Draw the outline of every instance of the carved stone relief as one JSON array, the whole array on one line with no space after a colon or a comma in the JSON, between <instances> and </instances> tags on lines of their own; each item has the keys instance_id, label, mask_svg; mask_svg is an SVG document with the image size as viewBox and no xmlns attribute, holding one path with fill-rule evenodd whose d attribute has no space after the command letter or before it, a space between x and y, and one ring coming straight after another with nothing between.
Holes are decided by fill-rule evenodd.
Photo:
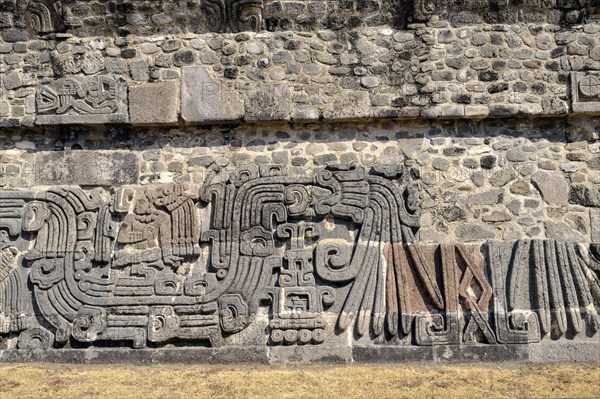
<instances>
[{"instance_id":1,"label":"carved stone relief","mask_svg":"<svg viewBox=\"0 0 600 399\"><path fill-rule=\"evenodd\" d=\"M212 32L226 33L227 32L256 31L260 30L262 25L263 4L263 0L202 0L202 7L205 12L208 23L208 30Z\"/></svg>"},{"instance_id":2,"label":"carved stone relief","mask_svg":"<svg viewBox=\"0 0 600 399\"><path fill-rule=\"evenodd\" d=\"M109 340L136 348L178 341L218 346L250 327L263 308L270 319L265 332L269 345L317 345L348 330L354 338L390 345L517 344L576 335L592 338L600 327L600 268L581 245L548 240L478 245L418 243L419 194L407 170L397 165L378 165L369 170L355 164L332 166L295 176L280 166L250 165L231 171L213 169L200 189L180 184L120 185L110 194L98 188L86 190L76 186L56 186L40 192L0 191L0 334L17 339L18 348L82 346Z\"/></svg>"},{"instance_id":3,"label":"carved stone relief","mask_svg":"<svg viewBox=\"0 0 600 399\"><path fill-rule=\"evenodd\" d=\"M73 0L0 0L0 29L15 28L26 30L38 34L56 33L65 29L76 28L83 25L83 19L76 14L82 12L82 7L78 6L79 1ZM214 32L228 32L257 31L262 28L263 0L203 0L195 2L201 4L207 23L207 31ZM104 11L104 17L114 13L116 18L125 10L136 12L135 4L115 10L98 6L98 12ZM196 7L193 1L189 7ZM167 3L166 10L170 9Z\"/></svg>"},{"instance_id":4,"label":"carved stone relief","mask_svg":"<svg viewBox=\"0 0 600 399\"><path fill-rule=\"evenodd\" d=\"M30 29L39 34L54 32L57 27L57 14L53 4L61 2L49 1L19 0L17 1L4 1L2 10L6 10L10 9L12 12L5 11L0 14L0 28L8 28L12 27L24 29Z\"/></svg>"},{"instance_id":5,"label":"carved stone relief","mask_svg":"<svg viewBox=\"0 0 600 399\"><path fill-rule=\"evenodd\" d=\"M110 186L135 183L138 179L139 172L138 157L128 152L103 152L84 150L77 150L68 152L43 152L36 154L35 173L35 180L39 185L58 184L89 186Z\"/></svg>"},{"instance_id":6,"label":"carved stone relief","mask_svg":"<svg viewBox=\"0 0 600 399\"><path fill-rule=\"evenodd\" d=\"M125 123L129 122L127 99L127 83L121 78L103 75L99 76L80 78L65 78L39 85L36 94L36 105L37 111L36 124L40 125L49 124L106 123Z\"/></svg>"},{"instance_id":7,"label":"carved stone relief","mask_svg":"<svg viewBox=\"0 0 600 399\"><path fill-rule=\"evenodd\" d=\"M572 72L571 77L572 107L574 112L600 112L600 75L593 72Z\"/></svg>"}]
</instances>

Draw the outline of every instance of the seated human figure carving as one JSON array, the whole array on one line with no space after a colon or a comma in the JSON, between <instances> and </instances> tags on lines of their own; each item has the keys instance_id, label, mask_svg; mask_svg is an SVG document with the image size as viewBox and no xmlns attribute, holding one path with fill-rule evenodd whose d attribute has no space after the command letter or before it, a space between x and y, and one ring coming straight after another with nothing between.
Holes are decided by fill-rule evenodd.
<instances>
[{"instance_id":1,"label":"seated human figure carving","mask_svg":"<svg viewBox=\"0 0 600 399\"><path fill-rule=\"evenodd\" d=\"M134 208L134 212L127 215L122 224L116 242L126 247L117 252L112 266L119 268L131 265L138 269L141 265L154 267L162 270L166 266L176 268L181 264L182 258L172 255L171 220L168 214L156 208L146 192L142 197L138 199Z\"/></svg>"}]
</instances>

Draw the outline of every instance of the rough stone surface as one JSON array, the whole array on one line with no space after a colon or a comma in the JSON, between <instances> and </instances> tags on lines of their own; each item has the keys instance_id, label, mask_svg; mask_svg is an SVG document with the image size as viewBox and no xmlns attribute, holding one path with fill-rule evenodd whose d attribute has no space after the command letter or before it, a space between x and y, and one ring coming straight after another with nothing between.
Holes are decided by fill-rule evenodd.
<instances>
[{"instance_id":1,"label":"rough stone surface","mask_svg":"<svg viewBox=\"0 0 600 399\"><path fill-rule=\"evenodd\" d=\"M137 183L139 171L138 160L134 155L124 152L101 153L93 151L74 151L70 152L50 152L37 154L35 165L35 181L41 185L53 184L58 185L108 186Z\"/></svg>"},{"instance_id":2,"label":"rough stone surface","mask_svg":"<svg viewBox=\"0 0 600 399\"><path fill-rule=\"evenodd\" d=\"M262 121L283 120L290 119L291 103L291 87L287 84L266 84L247 92L244 100L245 108L245 120L250 121Z\"/></svg>"},{"instance_id":3,"label":"rough stone surface","mask_svg":"<svg viewBox=\"0 0 600 399\"><path fill-rule=\"evenodd\" d=\"M369 95L365 92L359 92L347 91L341 93L335 97L330 107L323 111L323 117L330 120L343 119L354 119L367 118L371 116Z\"/></svg>"},{"instance_id":4,"label":"rough stone surface","mask_svg":"<svg viewBox=\"0 0 600 399\"><path fill-rule=\"evenodd\" d=\"M468 242L477 241L481 241L495 238L495 233L489 229L483 226L477 224L471 223L467 223L459 226L456 231L457 238L463 241Z\"/></svg>"},{"instance_id":5,"label":"rough stone surface","mask_svg":"<svg viewBox=\"0 0 600 399\"><path fill-rule=\"evenodd\" d=\"M579 234L568 227L565 223L552 221L545 221L544 224L546 231L546 235L550 238L562 241L568 241L579 242L583 241L583 237Z\"/></svg>"},{"instance_id":6,"label":"rough stone surface","mask_svg":"<svg viewBox=\"0 0 600 399\"><path fill-rule=\"evenodd\" d=\"M178 121L180 95L179 90L179 86L176 82L171 81L151 83L129 87L129 104L130 120L133 125L149 125L172 124Z\"/></svg>"},{"instance_id":7,"label":"rough stone surface","mask_svg":"<svg viewBox=\"0 0 600 399\"><path fill-rule=\"evenodd\" d=\"M545 202L550 205L565 205L568 203L569 193L569 186L564 176L556 172L548 172L540 171L532 176L532 183L536 189L538 189Z\"/></svg>"},{"instance_id":8,"label":"rough stone surface","mask_svg":"<svg viewBox=\"0 0 600 399\"><path fill-rule=\"evenodd\" d=\"M181 101L181 116L185 122L194 123L228 122L240 120L244 114L244 106L243 101L237 92L231 90L211 77L206 67L183 67L182 72Z\"/></svg>"}]
</instances>

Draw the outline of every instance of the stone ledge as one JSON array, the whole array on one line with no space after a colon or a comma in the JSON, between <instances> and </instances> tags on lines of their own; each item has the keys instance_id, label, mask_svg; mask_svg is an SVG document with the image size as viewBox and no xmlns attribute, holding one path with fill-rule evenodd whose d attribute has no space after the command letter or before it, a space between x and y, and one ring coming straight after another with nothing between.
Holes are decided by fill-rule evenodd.
<instances>
[{"instance_id":1,"label":"stone ledge","mask_svg":"<svg viewBox=\"0 0 600 399\"><path fill-rule=\"evenodd\" d=\"M264 346L243 346L245 347L197 348L141 349L137 350L125 348L102 348L43 350L20 350L12 349L0 351L0 362L9 363L25 363L36 362L59 363L104 364L109 363L113 364L142 363L186 363L209 364L268 364L268 348Z\"/></svg>"},{"instance_id":2,"label":"stone ledge","mask_svg":"<svg viewBox=\"0 0 600 399\"><path fill-rule=\"evenodd\" d=\"M171 363L196 364L312 364L316 363L331 364L356 363L360 364L377 363L426 363L449 364L494 363L585 363L600 364L600 342L574 342L554 342L526 345L443 345L427 347L401 346L335 346L331 345L315 346L246 346L211 348L200 347L147 349L108 348L32 350L7 349L0 351L0 363L29 363L36 362L59 363L102 364Z\"/></svg>"}]
</instances>

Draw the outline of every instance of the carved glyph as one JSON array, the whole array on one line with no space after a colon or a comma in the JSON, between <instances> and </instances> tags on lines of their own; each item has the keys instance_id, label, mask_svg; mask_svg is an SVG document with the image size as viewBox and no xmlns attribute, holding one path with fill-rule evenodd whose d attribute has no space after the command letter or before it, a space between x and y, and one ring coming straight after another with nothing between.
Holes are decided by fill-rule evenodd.
<instances>
[{"instance_id":1,"label":"carved glyph","mask_svg":"<svg viewBox=\"0 0 600 399\"><path fill-rule=\"evenodd\" d=\"M175 342L221 345L238 336L241 341L260 313L269 315L266 331L258 341L274 345L314 345L333 340L347 330L356 341L366 339L377 343L415 345L519 344L572 336L593 337L599 329L600 282L596 260L581 245L545 240L478 245L418 243L419 195L407 169L394 165L379 165L368 170L355 164L330 166L307 174L288 174L284 166L250 165L233 170L213 170L200 188L173 183L144 186L121 185L111 193L102 189L83 189L77 186L57 186L40 192L0 191L0 335L16 338L18 348L62 347L113 341L136 348Z\"/></svg>"},{"instance_id":2,"label":"carved glyph","mask_svg":"<svg viewBox=\"0 0 600 399\"><path fill-rule=\"evenodd\" d=\"M106 123L125 123L129 121L129 116L127 108L127 86L125 81L121 78L102 75L82 78L62 78L39 86L36 93L37 124Z\"/></svg>"},{"instance_id":3,"label":"carved glyph","mask_svg":"<svg viewBox=\"0 0 600 399\"><path fill-rule=\"evenodd\" d=\"M573 72L571 75L571 83L572 105L574 112L600 112L600 75L590 72Z\"/></svg>"}]
</instances>

